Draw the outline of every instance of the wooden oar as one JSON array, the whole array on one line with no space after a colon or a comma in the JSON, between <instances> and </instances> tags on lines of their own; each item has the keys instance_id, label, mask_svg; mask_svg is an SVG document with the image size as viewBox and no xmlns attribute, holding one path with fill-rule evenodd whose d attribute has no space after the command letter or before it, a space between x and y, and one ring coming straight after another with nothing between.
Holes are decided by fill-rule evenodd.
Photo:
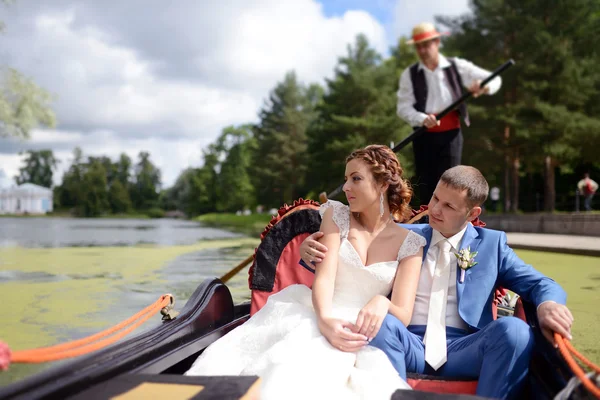
<instances>
[{"instance_id":1,"label":"wooden oar","mask_svg":"<svg viewBox=\"0 0 600 400\"><path fill-rule=\"evenodd\" d=\"M250 263L251 263L254 257L254 253L249 256L243 261L224 275L219 279L224 283L225 283L229 280L248 265Z\"/></svg>"}]
</instances>

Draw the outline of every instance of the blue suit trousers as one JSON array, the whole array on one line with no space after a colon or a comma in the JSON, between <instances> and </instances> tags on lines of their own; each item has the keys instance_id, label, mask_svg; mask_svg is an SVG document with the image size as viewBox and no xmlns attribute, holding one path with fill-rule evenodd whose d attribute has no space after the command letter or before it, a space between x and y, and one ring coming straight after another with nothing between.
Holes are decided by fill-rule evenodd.
<instances>
[{"instance_id":1,"label":"blue suit trousers","mask_svg":"<svg viewBox=\"0 0 600 400\"><path fill-rule=\"evenodd\" d=\"M416 373L446 377L458 377L478 379L477 395L485 397L506 399L517 398L526 380L534 341L533 332L526 323L515 317L504 317L490 323L477 332L469 334L465 331L449 327L447 329L447 362L436 371L425 362L425 347L423 340L426 327L422 325L406 327L396 318L388 313L377 335L369 344L384 351L395 367L402 378L406 379L407 371Z\"/></svg>"}]
</instances>

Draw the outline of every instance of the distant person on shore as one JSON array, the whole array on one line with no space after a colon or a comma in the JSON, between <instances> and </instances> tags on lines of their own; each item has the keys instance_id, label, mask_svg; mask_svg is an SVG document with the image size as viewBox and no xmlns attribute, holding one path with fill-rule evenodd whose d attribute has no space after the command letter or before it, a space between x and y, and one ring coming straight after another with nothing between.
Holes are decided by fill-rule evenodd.
<instances>
[{"instance_id":1,"label":"distant person on shore","mask_svg":"<svg viewBox=\"0 0 600 400\"><path fill-rule=\"evenodd\" d=\"M592 211L592 200L596 191L597 191L599 186L597 182L596 182L590 178L589 173L585 173L583 178L578 182L577 187L579 191L584 197L584 206L586 211Z\"/></svg>"}]
</instances>

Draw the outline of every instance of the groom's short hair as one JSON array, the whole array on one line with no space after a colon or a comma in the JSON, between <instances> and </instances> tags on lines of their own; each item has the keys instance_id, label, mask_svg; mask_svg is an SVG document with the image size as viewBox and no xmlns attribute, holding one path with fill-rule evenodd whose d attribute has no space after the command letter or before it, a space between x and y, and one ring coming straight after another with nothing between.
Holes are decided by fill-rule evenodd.
<instances>
[{"instance_id":1,"label":"groom's short hair","mask_svg":"<svg viewBox=\"0 0 600 400\"><path fill-rule=\"evenodd\" d=\"M452 188L467 191L467 200L470 207L478 206L484 203L488 196L489 186L485 178L477 168L463 165L459 165L446 170L439 180Z\"/></svg>"}]
</instances>

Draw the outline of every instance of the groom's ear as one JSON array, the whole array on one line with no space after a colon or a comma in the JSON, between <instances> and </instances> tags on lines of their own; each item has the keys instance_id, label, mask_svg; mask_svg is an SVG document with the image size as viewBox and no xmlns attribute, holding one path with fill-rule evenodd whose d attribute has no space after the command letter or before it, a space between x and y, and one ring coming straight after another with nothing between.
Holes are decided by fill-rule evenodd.
<instances>
[{"instance_id":1,"label":"groom's ear","mask_svg":"<svg viewBox=\"0 0 600 400\"><path fill-rule=\"evenodd\" d=\"M474 207L470 210L468 215L467 218L468 221L472 221L479 217L480 216L482 212L482 208L478 206L476 207Z\"/></svg>"}]
</instances>

